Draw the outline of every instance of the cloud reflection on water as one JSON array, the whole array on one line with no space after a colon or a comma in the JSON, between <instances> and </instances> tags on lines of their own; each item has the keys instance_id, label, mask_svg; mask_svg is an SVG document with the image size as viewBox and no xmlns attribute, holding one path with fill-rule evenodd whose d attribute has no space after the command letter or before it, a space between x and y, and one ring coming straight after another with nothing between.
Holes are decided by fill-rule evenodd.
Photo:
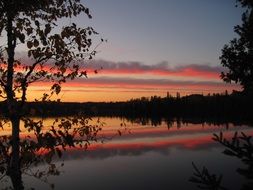
<instances>
[{"instance_id":1,"label":"cloud reflection on water","mask_svg":"<svg viewBox=\"0 0 253 190\"><path fill-rule=\"evenodd\" d=\"M169 131L164 122L162 122L161 126L155 127L147 126L141 126L134 124L130 126L131 134L125 134L122 136L116 137L111 140L104 143L93 144L89 147L87 151L84 151L80 148L68 149L64 155L64 159L70 160L81 159L104 159L119 156L139 156L147 153L152 152L158 153L164 155L169 155L171 149L190 150L192 151L209 150L220 147L220 145L212 140L213 133L218 133L221 131L223 131L226 137L232 137L233 133L240 130L247 131L247 134L253 135L253 129L246 126L232 126L228 129L224 126L206 125L204 126L200 124L190 124L184 125L179 129L174 126ZM107 132L103 132L106 134L111 134L111 131L107 128Z\"/></svg>"}]
</instances>

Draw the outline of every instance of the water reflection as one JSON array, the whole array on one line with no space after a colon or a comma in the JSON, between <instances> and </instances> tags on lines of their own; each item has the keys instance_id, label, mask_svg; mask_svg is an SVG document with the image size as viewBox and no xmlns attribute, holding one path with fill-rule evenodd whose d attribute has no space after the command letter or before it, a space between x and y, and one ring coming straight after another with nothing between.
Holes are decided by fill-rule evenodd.
<instances>
[{"instance_id":1,"label":"water reflection","mask_svg":"<svg viewBox=\"0 0 253 190\"><path fill-rule=\"evenodd\" d=\"M228 156L237 158L239 160L244 164L243 168L239 167L235 170L240 174L248 181L240 187L241 190L249 190L253 189L253 152L252 135L248 135L244 132L239 133L235 132L232 138L228 139L224 136L222 132L218 134L214 134L213 140L223 145L224 149L223 153ZM210 170L204 166L201 171L194 163L192 163L194 170L194 174L189 180L197 185L198 188L203 189L217 189L226 190L227 188L222 185L222 175L212 174L208 171Z\"/></svg>"},{"instance_id":2,"label":"water reflection","mask_svg":"<svg viewBox=\"0 0 253 190\"><path fill-rule=\"evenodd\" d=\"M196 189L194 185L188 182L188 178L192 173L191 162L193 161L210 167L215 170L218 170L226 176L224 183L231 189L238 189L244 180L240 175L236 174L235 169L241 165L240 161L228 158L220 153L223 148L212 140L212 134L222 131L227 138L231 138L235 131L243 131L249 135L253 135L253 129L247 126L234 126L233 124L219 125L198 123L196 124L179 122L179 120L172 121L166 120L161 120L159 124L154 125L152 122L140 120L130 121L117 118L100 118L105 124L102 131L99 135L100 137L111 136L119 129L120 124L125 123L127 129L122 136L116 136L111 140L106 141L103 143L92 143L86 152L80 147L70 148L66 147L67 151L63 155L61 160L55 158L54 162L55 166L60 166L63 161L65 166L59 168L60 176L47 176L47 182L55 184L56 189L138 189ZM38 189L51 189L48 185L27 175L23 174L25 184L26 188L32 187ZM34 172L39 171L45 171L46 164L41 163L28 169ZM10 183L6 178L0 182L2 188ZM48 126L50 126L51 119L47 119ZM23 136L27 135L27 131L22 131ZM233 180L238 184L230 184Z\"/></svg>"},{"instance_id":3,"label":"water reflection","mask_svg":"<svg viewBox=\"0 0 253 190\"><path fill-rule=\"evenodd\" d=\"M43 119L41 119L22 117L15 125L12 123L12 135L6 135L0 136L0 178L3 179L10 178L11 184L4 189L12 189L11 186L16 190L21 190L25 189L22 178L23 174L30 175L47 183L47 176L52 175L59 175L60 173L53 161L55 156L61 157L63 150L66 150L66 147L74 147L79 146L86 149L90 143L94 141L97 142L97 134L101 129L100 121L92 125L88 122L92 119L82 116L72 116L74 117L58 118L51 119L50 125L46 125ZM47 168L43 170L32 171L31 168L43 163L47 164ZM23 127L19 128L19 124L20 120L23 121ZM21 136L19 130L23 130ZM3 125L1 125L3 132L4 130ZM54 185L49 184L53 189Z\"/></svg>"}]
</instances>

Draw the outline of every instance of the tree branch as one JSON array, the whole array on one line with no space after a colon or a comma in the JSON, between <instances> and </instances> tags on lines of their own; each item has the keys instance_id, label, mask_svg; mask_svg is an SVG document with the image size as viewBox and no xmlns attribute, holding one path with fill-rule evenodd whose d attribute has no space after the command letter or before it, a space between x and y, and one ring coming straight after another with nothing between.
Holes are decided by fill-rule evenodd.
<instances>
[{"instance_id":1,"label":"tree branch","mask_svg":"<svg viewBox=\"0 0 253 190\"><path fill-rule=\"evenodd\" d=\"M28 78L32 73L37 65L46 60L50 58L45 57L43 58L42 58L38 60L34 63L32 65L30 68L29 72L27 73L21 83L22 94L21 101L21 106L22 108L26 100L26 93L29 82L28 84L27 80Z\"/></svg>"}]
</instances>

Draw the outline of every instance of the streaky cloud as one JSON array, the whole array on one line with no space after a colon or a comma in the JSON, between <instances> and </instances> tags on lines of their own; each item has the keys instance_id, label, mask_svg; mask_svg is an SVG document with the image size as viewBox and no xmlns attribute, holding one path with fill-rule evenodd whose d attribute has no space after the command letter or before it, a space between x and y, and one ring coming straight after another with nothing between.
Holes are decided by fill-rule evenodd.
<instances>
[{"instance_id":1,"label":"streaky cloud","mask_svg":"<svg viewBox=\"0 0 253 190\"><path fill-rule=\"evenodd\" d=\"M204 64L192 64L175 66L173 67L166 61L151 65L147 65L140 62L115 62L103 60L93 60L89 62L88 62L86 66L84 67L88 70L93 69L93 70L100 69L102 73L111 74L144 74L148 73L156 75L171 76L192 77L211 78L215 79L219 78L220 73L224 70L221 66L212 66Z\"/></svg>"}]
</instances>

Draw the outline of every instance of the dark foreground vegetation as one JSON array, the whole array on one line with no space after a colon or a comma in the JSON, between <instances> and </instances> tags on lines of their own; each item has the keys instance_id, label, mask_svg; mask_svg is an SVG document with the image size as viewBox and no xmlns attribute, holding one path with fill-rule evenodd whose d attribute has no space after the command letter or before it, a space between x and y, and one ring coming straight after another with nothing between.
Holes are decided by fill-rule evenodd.
<instances>
[{"instance_id":1,"label":"dark foreground vegetation","mask_svg":"<svg viewBox=\"0 0 253 190\"><path fill-rule=\"evenodd\" d=\"M215 94L206 96L198 94L181 97L179 93L174 97L169 95L166 97L153 96L149 98L143 97L139 99L134 99L124 102L95 102L79 103L57 102L31 102L27 104L25 115L46 117L59 116L70 116L74 115L97 116L122 117L129 118L153 118L153 120L161 118L177 118L186 119L188 118L200 120L200 121L213 120L217 122L224 122L228 121L233 122L238 122L242 121L245 123L253 121L253 114L252 110L253 106L253 102L252 95L238 92L234 92L230 94L225 93L221 94ZM1 102L0 107L1 115L5 115L6 107L5 102Z\"/></svg>"}]
</instances>

